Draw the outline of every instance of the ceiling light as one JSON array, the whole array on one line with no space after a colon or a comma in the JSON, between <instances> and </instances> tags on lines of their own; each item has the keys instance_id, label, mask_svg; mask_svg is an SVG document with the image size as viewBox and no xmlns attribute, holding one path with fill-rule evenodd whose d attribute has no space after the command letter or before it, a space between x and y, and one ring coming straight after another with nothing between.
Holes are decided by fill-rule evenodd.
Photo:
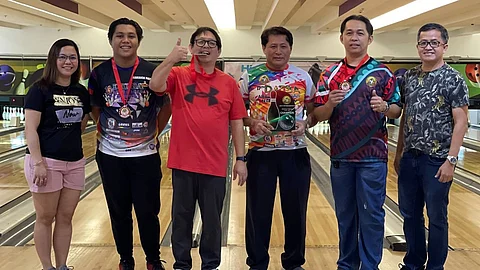
<instances>
[{"instance_id":1,"label":"ceiling light","mask_svg":"<svg viewBox=\"0 0 480 270\"><path fill-rule=\"evenodd\" d=\"M235 13L234 4L234 0L204 0L205 3L208 9L210 14L218 29L235 29L236 27Z\"/></svg>"},{"instance_id":2,"label":"ceiling light","mask_svg":"<svg viewBox=\"0 0 480 270\"><path fill-rule=\"evenodd\" d=\"M18 2L14 0L8 0L8 1L34 10L45 13L49 15L54 16L61 19L77 24L87 27L92 27L92 26L76 21L59 15L42 9L32 6L29 5L24 3Z\"/></svg>"},{"instance_id":3,"label":"ceiling light","mask_svg":"<svg viewBox=\"0 0 480 270\"><path fill-rule=\"evenodd\" d=\"M436 1L428 0L416 0L405 5L388 12L384 14L372 19L371 22L374 29L378 29L413 17L452 3L459 0L434 0Z\"/></svg>"}]
</instances>

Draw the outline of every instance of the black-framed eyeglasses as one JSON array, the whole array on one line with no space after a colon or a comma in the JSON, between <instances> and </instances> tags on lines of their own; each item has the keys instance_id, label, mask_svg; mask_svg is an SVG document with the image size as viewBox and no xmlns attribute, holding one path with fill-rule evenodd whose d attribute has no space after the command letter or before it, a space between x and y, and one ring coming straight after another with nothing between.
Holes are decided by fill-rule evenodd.
<instances>
[{"instance_id":1,"label":"black-framed eyeglasses","mask_svg":"<svg viewBox=\"0 0 480 270\"><path fill-rule=\"evenodd\" d=\"M62 62L64 62L68 59L72 62L77 61L78 59L76 55L66 55L60 54L62 55L59 55L57 59Z\"/></svg>"},{"instance_id":2,"label":"black-framed eyeglasses","mask_svg":"<svg viewBox=\"0 0 480 270\"><path fill-rule=\"evenodd\" d=\"M199 47L204 47L206 43L208 47L211 48L215 48L217 45L217 41L213 40L207 40L201 39L197 39L196 41L195 39L195 44Z\"/></svg>"},{"instance_id":3,"label":"black-framed eyeglasses","mask_svg":"<svg viewBox=\"0 0 480 270\"><path fill-rule=\"evenodd\" d=\"M437 40L425 41L427 40L424 40L420 41L416 44L421 48L425 48L429 45L433 48L437 48L442 45L444 45L444 44Z\"/></svg>"}]
</instances>

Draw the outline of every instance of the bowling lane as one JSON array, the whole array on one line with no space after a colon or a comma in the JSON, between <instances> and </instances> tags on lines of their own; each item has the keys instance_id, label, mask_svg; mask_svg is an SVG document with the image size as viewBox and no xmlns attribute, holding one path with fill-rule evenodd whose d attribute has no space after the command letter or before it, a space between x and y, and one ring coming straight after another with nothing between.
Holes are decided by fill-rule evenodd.
<instances>
[{"instance_id":1,"label":"bowling lane","mask_svg":"<svg viewBox=\"0 0 480 270\"><path fill-rule=\"evenodd\" d=\"M480 248L480 196L464 188L454 182L450 191L449 218L449 243L453 248L458 249L476 250ZM393 151L389 151L388 172L386 188L388 197L398 203L397 177L393 165L395 154ZM328 123L321 123L316 126L308 130L313 135L328 148L330 147L329 143L330 137Z\"/></svg>"},{"instance_id":2,"label":"bowling lane","mask_svg":"<svg viewBox=\"0 0 480 270\"><path fill-rule=\"evenodd\" d=\"M114 246L115 244L112 233L108 210L103 191L103 187L99 186L91 193L80 202L75 213L73 221L73 225L72 246ZM166 166L170 134L168 132L160 138L161 144L159 151L162 163L161 168L163 175L160 192L161 204L161 208L159 216L161 229L160 236L160 240L164 237L171 219L172 183L171 171ZM134 246L140 246L140 240L136 223L136 219L134 216Z\"/></svg>"},{"instance_id":3,"label":"bowling lane","mask_svg":"<svg viewBox=\"0 0 480 270\"><path fill-rule=\"evenodd\" d=\"M1 206L22 194L28 191L28 185L25 178L24 173L24 156L16 159L9 160L5 162L0 162L0 206ZM96 143L96 131L91 132L85 133L82 135L83 149L85 158L95 155Z\"/></svg>"},{"instance_id":4,"label":"bowling lane","mask_svg":"<svg viewBox=\"0 0 480 270\"><path fill-rule=\"evenodd\" d=\"M329 204L324 195L313 181L311 181L307 213L307 229L306 246L312 247L325 246L338 246L338 232L335 214L333 209ZM232 191L229 221L228 236L228 245L241 246L245 246L245 223L246 191L245 186L239 187L235 181L232 185ZM279 193L279 188L277 185L277 189L273 214L270 247L283 247L284 243L284 230Z\"/></svg>"},{"instance_id":5,"label":"bowling lane","mask_svg":"<svg viewBox=\"0 0 480 270\"><path fill-rule=\"evenodd\" d=\"M465 136L465 138L469 138L468 139L480 142L480 129L476 128L470 127L467 132Z\"/></svg>"},{"instance_id":6,"label":"bowling lane","mask_svg":"<svg viewBox=\"0 0 480 270\"><path fill-rule=\"evenodd\" d=\"M26 145L26 140L25 136L24 131L20 131L16 132L13 132L0 136L0 154L4 153L8 151L16 149L22 147Z\"/></svg>"}]
</instances>

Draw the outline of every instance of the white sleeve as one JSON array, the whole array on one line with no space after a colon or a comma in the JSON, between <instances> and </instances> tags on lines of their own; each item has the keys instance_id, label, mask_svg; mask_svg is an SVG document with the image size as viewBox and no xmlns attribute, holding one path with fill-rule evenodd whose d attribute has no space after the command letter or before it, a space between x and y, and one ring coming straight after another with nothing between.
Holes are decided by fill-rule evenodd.
<instances>
[{"instance_id":1,"label":"white sleeve","mask_svg":"<svg viewBox=\"0 0 480 270\"><path fill-rule=\"evenodd\" d=\"M248 71L245 71L241 76L238 82L239 88L241 93L244 100L247 100L249 97L249 91L248 87L249 81Z\"/></svg>"}]
</instances>

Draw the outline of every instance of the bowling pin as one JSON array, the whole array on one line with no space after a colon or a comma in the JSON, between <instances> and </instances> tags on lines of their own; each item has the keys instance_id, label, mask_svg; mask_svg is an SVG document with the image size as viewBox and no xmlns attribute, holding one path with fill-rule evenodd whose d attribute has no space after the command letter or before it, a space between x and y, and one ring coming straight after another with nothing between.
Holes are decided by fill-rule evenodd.
<instances>
[{"instance_id":1,"label":"bowling pin","mask_svg":"<svg viewBox=\"0 0 480 270\"><path fill-rule=\"evenodd\" d=\"M6 118L6 108L8 107L4 106L3 108L2 119L5 120Z\"/></svg>"},{"instance_id":2,"label":"bowling pin","mask_svg":"<svg viewBox=\"0 0 480 270\"><path fill-rule=\"evenodd\" d=\"M270 93L271 97L270 102L270 106L267 112L267 122L269 122L274 128L275 130L278 125L280 115L279 113L279 109L277 105L276 98L276 94L278 94L274 91L273 91ZM272 94L276 93L275 94L275 95Z\"/></svg>"},{"instance_id":3,"label":"bowling pin","mask_svg":"<svg viewBox=\"0 0 480 270\"><path fill-rule=\"evenodd\" d=\"M16 89L16 94L19 95L25 95L25 86L26 78L28 77L29 71L26 69L24 69L22 78L21 82Z\"/></svg>"},{"instance_id":4,"label":"bowling pin","mask_svg":"<svg viewBox=\"0 0 480 270\"><path fill-rule=\"evenodd\" d=\"M24 109L23 108L19 109L21 110L20 115L21 122L22 120L23 122L25 118Z\"/></svg>"}]
</instances>

